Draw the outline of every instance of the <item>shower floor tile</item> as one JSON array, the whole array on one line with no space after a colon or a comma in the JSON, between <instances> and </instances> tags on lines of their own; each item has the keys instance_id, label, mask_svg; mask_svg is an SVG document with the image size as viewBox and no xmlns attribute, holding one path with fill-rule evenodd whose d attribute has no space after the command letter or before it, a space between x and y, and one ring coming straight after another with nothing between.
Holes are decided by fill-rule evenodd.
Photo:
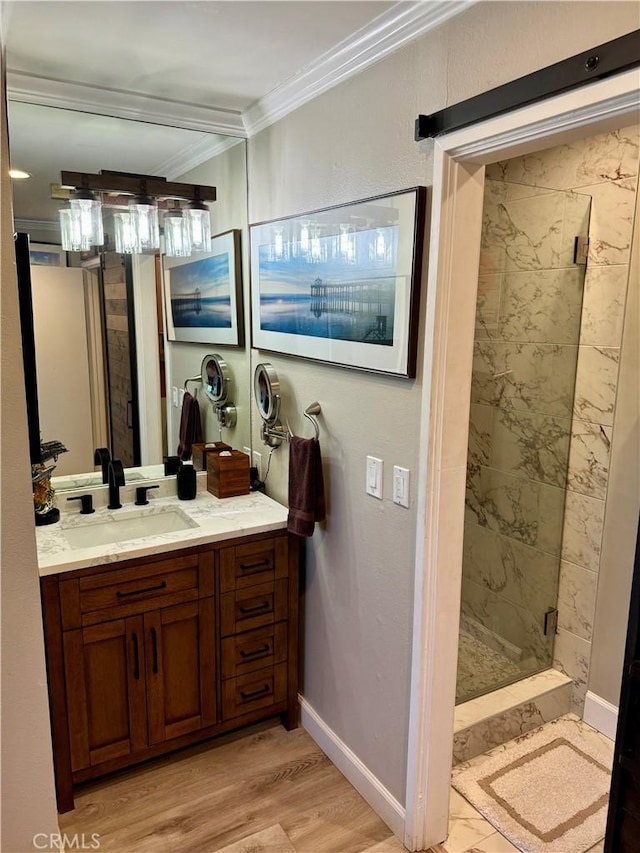
<instances>
[{"instance_id":1,"label":"shower floor tile","mask_svg":"<svg viewBox=\"0 0 640 853\"><path fill-rule=\"evenodd\" d=\"M505 682L522 676L522 666L465 631L461 631L459 638L458 664L456 698L456 702L460 702L466 699L494 689Z\"/></svg>"}]
</instances>

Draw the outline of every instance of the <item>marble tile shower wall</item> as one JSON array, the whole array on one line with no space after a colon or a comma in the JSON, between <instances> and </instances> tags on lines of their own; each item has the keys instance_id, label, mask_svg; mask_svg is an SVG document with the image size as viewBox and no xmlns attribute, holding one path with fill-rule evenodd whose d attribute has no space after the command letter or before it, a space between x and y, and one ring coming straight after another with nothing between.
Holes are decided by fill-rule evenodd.
<instances>
[{"instance_id":1,"label":"marble tile shower wall","mask_svg":"<svg viewBox=\"0 0 640 853\"><path fill-rule=\"evenodd\" d=\"M570 452L566 485L558 599L559 625L555 643L554 666L574 679L573 710L582 714L588 679L619 360L640 155L640 126L636 125L487 167L487 178L504 186L491 192L509 196L508 183L524 185L543 193L547 187L591 196L590 245L583 299L578 296L578 270L570 282L551 271L504 274L500 289L491 271L483 270L480 279L478 322L477 360L490 366L493 385L489 390L495 396L502 372L519 370L518 360L526 360L532 367L530 383L501 392L527 404L526 419L504 410L493 415L497 422L489 451L486 444L486 410L472 416L473 455L480 459L491 453L493 465L500 456L501 482L494 485L496 505L508 491L519 510L510 519L523 533L521 546L484 527L467 548L493 548L502 556L497 565L504 568L503 589L516 588L523 601L536 601L549 582L552 566L545 558L530 572L527 567L527 546L548 547L549 538L556 533L552 519L560 499L555 487L564 486L561 460ZM527 525L526 502L538 499L547 506L550 529L533 543ZM568 406L567 344L579 324L579 341L575 392ZM527 489L506 481L513 466L518 465L538 486ZM541 330L558 345L542 359L538 335ZM546 238L540 221L540 246L556 252L551 233ZM523 342L507 355L504 334ZM558 425L558 418L572 417L570 434ZM477 409L485 399L475 391L472 409ZM544 409L527 405L534 398L545 401ZM543 200L551 215L554 194ZM511 257L528 248L516 242Z\"/></svg>"},{"instance_id":2,"label":"marble tile shower wall","mask_svg":"<svg viewBox=\"0 0 640 853\"><path fill-rule=\"evenodd\" d=\"M491 677L496 687L520 673L521 677L551 665L552 641L544 633L544 613L556 605L564 501L567 476L585 268L573 264L574 236L588 233L590 199L587 195L486 178L472 386L463 569L462 630L485 629L485 639L494 649L499 642L505 664L495 667Z\"/></svg>"}]
</instances>

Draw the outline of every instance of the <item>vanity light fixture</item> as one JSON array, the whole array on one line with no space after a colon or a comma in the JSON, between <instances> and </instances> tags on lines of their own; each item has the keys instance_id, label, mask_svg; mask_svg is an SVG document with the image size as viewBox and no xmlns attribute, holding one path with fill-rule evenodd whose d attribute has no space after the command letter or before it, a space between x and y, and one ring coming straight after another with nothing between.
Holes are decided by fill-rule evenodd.
<instances>
[{"instance_id":1,"label":"vanity light fixture","mask_svg":"<svg viewBox=\"0 0 640 853\"><path fill-rule=\"evenodd\" d=\"M60 211L60 224L62 241L62 246L65 251L87 251L94 246L100 246L104 244L104 234L102 222L102 203L96 194L90 190L84 189L76 189Z\"/></svg>"},{"instance_id":2,"label":"vanity light fixture","mask_svg":"<svg viewBox=\"0 0 640 853\"><path fill-rule=\"evenodd\" d=\"M114 231L115 241L115 251L121 254L131 254L135 251L136 241L135 241L131 224L131 215L128 209L118 209L113 212Z\"/></svg>"},{"instance_id":3,"label":"vanity light fixture","mask_svg":"<svg viewBox=\"0 0 640 853\"><path fill-rule=\"evenodd\" d=\"M192 253L198 253L209 252L211 249L211 237L210 214L208 206L203 201L191 201L182 209L188 225Z\"/></svg>"},{"instance_id":4,"label":"vanity light fixture","mask_svg":"<svg viewBox=\"0 0 640 853\"><path fill-rule=\"evenodd\" d=\"M160 238L157 200L149 195L141 194L133 197L128 203L134 252L141 253L150 250L158 249L160 244Z\"/></svg>"},{"instance_id":5,"label":"vanity light fixture","mask_svg":"<svg viewBox=\"0 0 640 853\"><path fill-rule=\"evenodd\" d=\"M216 187L169 182L162 177L105 171L95 174L62 171L60 184L73 190L70 200L60 209L60 220L63 248L67 251L85 251L104 244L100 195L106 193L130 196L127 208L117 207L113 212L116 250L121 253L141 253L158 249L160 244L159 207L168 202L174 203L164 214L165 252L168 256L185 257L195 252L210 252L211 234L209 208L204 202L216 200ZM183 210L180 206L180 202L186 202Z\"/></svg>"},{"instance_id":6,"label":"vanity light fixture","mask_svg":"<svg viewBox=\"0 0 640 853\"><path fill-rule=\"evenodd\" d=\"M164 214L163 221L163 228L165 241L164 248L165 254L170 257L187 257L191 255L192 251L191 233L187 219L183 212L179 207L168 209Z\"/></svg>"}]
</instances>

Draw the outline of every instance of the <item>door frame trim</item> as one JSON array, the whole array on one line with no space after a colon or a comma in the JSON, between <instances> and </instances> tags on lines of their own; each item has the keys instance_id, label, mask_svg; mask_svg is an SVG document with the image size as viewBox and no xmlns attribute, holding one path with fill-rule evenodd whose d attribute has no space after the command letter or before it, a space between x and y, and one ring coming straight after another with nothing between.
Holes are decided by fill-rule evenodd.
<instances>
[{"instance_id":1,"label":"door frame trim","mask_svg":"<svg viewBox=\"0 0 640 853\"><path fill-rule=\"evenodd\" d=\"M433 188L423 365L414 608L404 844L410 851L422 850L443 841L447 834L460 602L465 487L473 339L477 287L469 287L469 281L477 281L485 164L557 145L636 122L640 103L636 70L632 70L419 144L426 155L433 151Z\"/></svg>"}]
</instances>

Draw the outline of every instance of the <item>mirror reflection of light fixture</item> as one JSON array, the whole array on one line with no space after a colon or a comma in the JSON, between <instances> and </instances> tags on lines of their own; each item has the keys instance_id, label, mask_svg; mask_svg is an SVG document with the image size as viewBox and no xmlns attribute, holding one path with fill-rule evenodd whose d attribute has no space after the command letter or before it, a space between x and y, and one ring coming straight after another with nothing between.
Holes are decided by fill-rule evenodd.
<instances>
[{"instance_id":1,"label":"mirror reflection of light fixture","mask_svg":"<svg viewBox=\"0 0 640 853\"><path fill-rule=\"evenodd\" d=\"M210 252L211 248L211 237L210 214L208 206L200 201L193 201L186 205L183 212L189 227L191 247L191 252L196 253Z\"/></svg>"},{"instance_id":2,"label":"mirror reflection of light fixture","mask_svg":"<svg viewBox=\"0 0 640 853\"><path fill-rule=\"evenodd\" d=\"M180 208L171 208L164 213L163 222L164 237L165 241L164 246L165 254L169 257L186 257L190 256L192 252L191 233L187 219Z\"/></svg>"},{"instance_id":3,"label":"mirror reflection of light fixture","mask_svg":"<svg viewBox=\"0 0 640 853\"><path fill-rule=\"evenodd\" d=\"M131 196L127 208L117 208L113 211L116 251L123 253L139 253L158 250L160 243L158 198L173 200L175 206L167 211L164 221L167 255L185 258L194 252L209 252L211 248L211 232L209 208L205 201L216 201L216 188L168 181L161 177L106 171L95 174L62 171L60 184L72 190L72 195L59 212L63 247L67 251L85 251L104 244L100 194L105 193Z\"/></svg>"},{"instance_id":4,"label":"mirror reflection of light fixture","mask_svg":"<svg viewBox=\"0 0 640 853\"><path fill-rule=\"evenodd\" d=\"M150 250L159 249L159 229L157 200L148 195L136 195L129 202L130 223L133 239L134 251L140 253Z\"/></svg>"},{"instance_id":5,"label":"mirror reflection of light fixture","mask_svg":"<svg viewBox=\"0 0 640 853\"><path fill-rule=\"evenodd\" d=\"M62 242L62 246L65 251L87 251L94 246L100 246L104 244L104 234L102 222L102 203L96 194L90 190L82 188L74 190L70 199L60 211L60 222Z\"/></svg>"},{"instance_id":6,"label":"mirror reflection of light fixture","mask_svg":"<svg viewBox=\"0 0 640 853\"><path fill-rule=\"evenodd\" d=\"M121 254L132 254L135 250L135 242L131 225L131 216L128 209L120 209L113 212L114 231L115 241L115 251Z\"/></svg>"}]
</instances>

